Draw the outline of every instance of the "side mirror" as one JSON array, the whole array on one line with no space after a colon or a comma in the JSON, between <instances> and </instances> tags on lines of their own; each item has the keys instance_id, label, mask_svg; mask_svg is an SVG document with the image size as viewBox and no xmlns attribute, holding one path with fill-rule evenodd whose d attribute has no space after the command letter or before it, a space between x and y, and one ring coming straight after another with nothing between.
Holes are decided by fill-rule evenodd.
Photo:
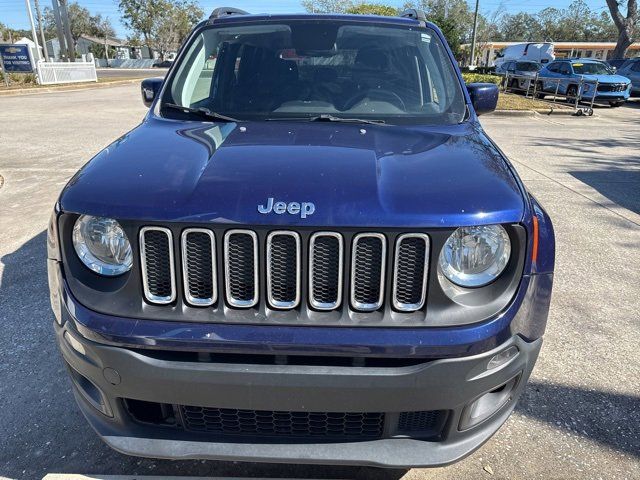
<instances>
[{"instance_id":1,"label":"side mirror","mask_svg":"<svg viewBox=\"0 0 640 480\"><path fill-rule=\"evenodd\" d=\"M498 86L492 83L472 83L467 85L468 92L474 109L477 115L493 112L497 106L499 90Z\"/></svg>"},{"instance_id":2,"label":"side mirror","mask_svg":"<svg viewBox=\"0 0 640 480\"><path fill-rule=\"evenodd\" d=\"M141 84L141 93L143 102L145 106L150 107L156 97L159 93L161 89L164 79L160 77L154 78L144 79Z\"/></svg>"}]
</instances>

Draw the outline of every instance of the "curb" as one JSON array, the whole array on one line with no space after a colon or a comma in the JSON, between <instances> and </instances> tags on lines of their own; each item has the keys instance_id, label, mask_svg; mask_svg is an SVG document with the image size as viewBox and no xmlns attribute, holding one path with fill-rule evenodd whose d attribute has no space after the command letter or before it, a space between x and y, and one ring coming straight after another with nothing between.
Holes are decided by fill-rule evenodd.
<instances>
[{"instance_id":1,"label":"curb","mask_svg":"<svg viewBox=\"0 0 640 480\"><path fill-rule=\"evenodd\" d=\"M509 117L540 116L551 116L562 115L575 116L575 111L572 109L557 108L553 109L549 108L550 109L538 110L497 110L492 113L492 115Z\"/></svg>"},{"instance_id":2,"label":"curb","mask_svg":"<svg viewBox=\"0 0 640 480\"><path fill-rule=\"evenodd\" d=\"M7 97L39 94L46 93L52 93L70 91L76 91L99 88L107 88L113 86L125 85L140 82L145 78L138 78L136 79L121 80L110 82L98 83L98 82L87 84L63 85L55 87L33 88L0 91L0 97Z\"/></svg>"}]
</instances>

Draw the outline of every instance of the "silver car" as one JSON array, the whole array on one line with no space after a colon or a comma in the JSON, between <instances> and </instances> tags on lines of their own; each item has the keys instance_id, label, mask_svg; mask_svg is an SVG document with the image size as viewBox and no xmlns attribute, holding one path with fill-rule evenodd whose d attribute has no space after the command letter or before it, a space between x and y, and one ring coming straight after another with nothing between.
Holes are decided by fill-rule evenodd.
<instances>
[{"instance_id":1,"label":"silver car","mask_svg":"<svg viewBox=\"0 0 640 480\"><path fill-rule=\"evenodd\" d=\"M495 74L506 77L506 87L516 90L527 90L531 84L531 80L535 78L537 73L542 66L536 62L530 61L507 61L496 67Z\"/></svg>"}]
</instances>

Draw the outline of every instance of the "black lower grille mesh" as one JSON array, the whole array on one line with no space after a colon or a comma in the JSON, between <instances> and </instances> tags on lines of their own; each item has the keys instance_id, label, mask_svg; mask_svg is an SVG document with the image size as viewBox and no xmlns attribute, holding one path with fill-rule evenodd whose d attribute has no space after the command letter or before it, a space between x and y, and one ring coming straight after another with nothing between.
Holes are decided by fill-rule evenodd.
<instances>
[{"instance_id":1,"label":"black lower grille mesh","mask_svg":"<svg viewBox=\"0 0 640 480\"><path fill-rule=\"evenodd\" d=\"M198 231L195 231L186 233L183 255L185 256L186 270L187 297L197 301L208 300L214 299L214 279L212 249L212 236L204 232Z\"/></svg>"},{"instance_id":2,"label":"black lower grille mesh","mask_svg":"<svg viewBox=\"0 0 640 480\"><path fill-rule=\"evenodd\" d=\"M290 234L275 234L270 238L269 249L269 284L271 301L274 302L276 307L289 306L293 306L297 301L299 291L298 278L298 242L296 237Z\"/></svg>"},{"instance_id":3,"label":"black lower grille mesh","mask_svg":"<svg viewBox=\"0 0 640 480\"><path fill-rule=\"evenodd\" d=\"M180 427L187 431L231 436L244 435L263 437L268 442L270 438L296 438L300 440L307 438L316 441L323 439L338 441L343 440L357 441L404 436L424 439L433 438L441 433L447 420L448 412L443 410L427 411L411 411L398 413L360 412L302 412L255 410L176 405L126 399L123 400L129 414L135 422L165 426L170 425Z\"/></svg>"},{"instance_id":4,"label":"black lower grille mesh","mask_svg":"<svg viewBox=\"0 0 640 480\"><path fill-rule=\"evenodd\" d=\"M416 433L423 434L433 432L438 428L445 414L443 411L433 410L431 411L422 411L404 412L400 414L398 425L398 432L407 434Z\"/></svg>"},{"instance_id":5,"label":"black lower grille mesh","mask_svg":"<svg viewBox=\"0 0 640 480\"><path fill-rule=\"evenodd\" d=\"M354 266L353 291L352 293L356 308L378 307L380 302L383 261L383 254L384 244L382 238L371 236L366 236L357 239L354 254Z\"/></svg>"},{"instance_id":6,"label":"black lower grille mesh","mask_svg":"<svg viewBox=\"0 0 640 480\"><path fill-rule=\"evenodd\" d=\"M398 245L395 286L395 298L396 304L404 308L415 309L422 307L424 293L425 281L425 263L427 252L427 245L425 239L421 237L406 237L401 240Z\"/></svg>"},{"instance_id":7,"label":"black lower grille mesh","mask_svg":"<svg viewBox=\"0 0 640 480\"><path fill-rule=\"evenodd\" d=\"M382 435L384 423L384 413L299 412L243 410L188 406L181 406L180 408L186 430L209 432L216 432L228 434L244 434L269 436L312 437L329 437L378 438Z\"/></svg>"},{"instance_id":8,"label":"black lower grille mesh","mask_svg":"<svg viewBox=\"0 0 640 480\"><path fill-rule=\"evenodd\" d=\"M256 281L255 274L255 267L256 261L254 247L255 249L254 237L247 233L233 233L228 236L227 245L227 273L228 295L235 302L245 302L249 303L255 300L257 294L255 285Z\"/></svg>"},{"instance_id":9,"label":"black lower grille mesh","mask_svg":"<svg viewBox=\"0 0 640 480\"><path fill-rule=\"evenodd\" d=\"M160 298L170 298L172 295L172 281L170 251L170 239L166 232L159 230L148 230L143 233L145 270L147 289L148 293L153 297Z\"/></svg>"},{"instance_id":10,"label":"black lower grille mesh","mask_svg":"<svg viewBox=\"0 0 640 480\"><path fill-rule=\"evenodd\" d=\"M323 235L318 237L314 240L312 252L312 268L311 275L312 285L311 298L313 306L320 307L326 306L334 308L339 303L340 265L342 261L340 254L340 239L335 236Z\"/></svg>"}]
</instances>

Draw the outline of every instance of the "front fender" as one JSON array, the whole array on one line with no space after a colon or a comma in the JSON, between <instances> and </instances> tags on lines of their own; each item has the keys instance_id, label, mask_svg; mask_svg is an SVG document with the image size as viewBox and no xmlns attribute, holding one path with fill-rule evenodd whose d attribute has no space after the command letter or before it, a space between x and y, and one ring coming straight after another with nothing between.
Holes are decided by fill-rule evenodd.
<instances>
[{"instance_id":1,"label":"front fender","mask_svg":"<svg viewBox=\"0 0 640 480\"><path fill-rule=\"evenodd\" d=\"M531 274L553 273L555 262L555 235L553 226L550 218L548 214L534 196L529 194L534 213L536 215L538 223L538 247L536 261L532 263L531 270Z\"/></svg>"}]
</instances>

